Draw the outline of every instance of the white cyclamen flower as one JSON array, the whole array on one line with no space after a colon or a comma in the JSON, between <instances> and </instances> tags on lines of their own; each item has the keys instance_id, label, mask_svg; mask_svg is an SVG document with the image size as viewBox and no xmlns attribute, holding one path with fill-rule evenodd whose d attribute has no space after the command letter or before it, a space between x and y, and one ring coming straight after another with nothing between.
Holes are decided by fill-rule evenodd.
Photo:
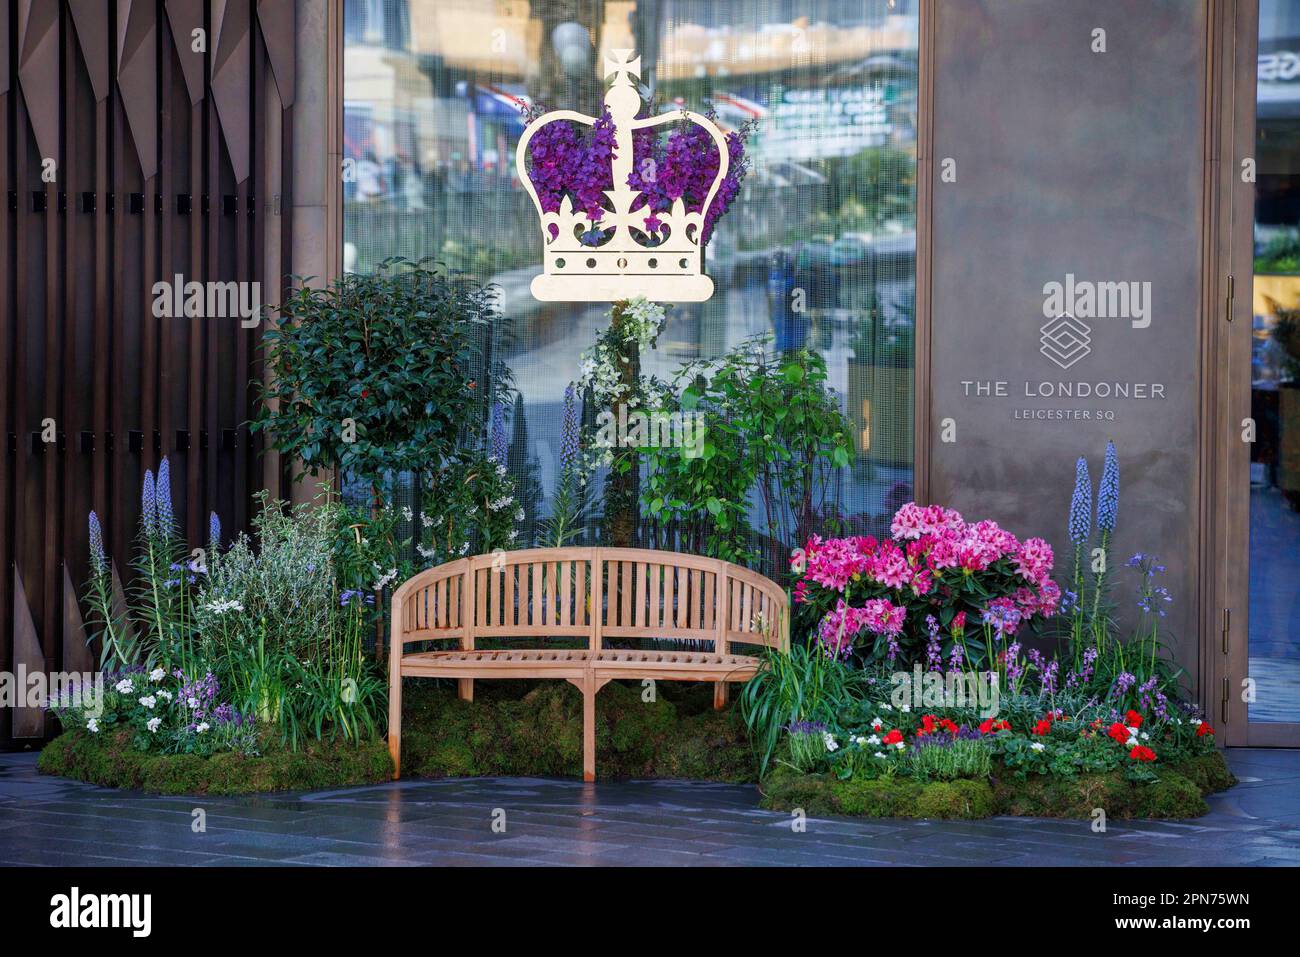
<instances>
[{"instance_id":1,"label":"white cyclamen flower","mask_svg":"<svg viewBox=\"0 0 1300 957\"><path fill-rule=\"evenodd\" d=\"M160 682L166 675L165 669L160 668L155 668L152 672L151 670L149 677L152 682Z\"/></svg>"},{"instance_id":2,"label":"white cyclamen flower","mask_svg":"<svg viewBox=\"0 0 1300 957\"><path fill-rule=\"evenodd\" d=\"M141 697L139 700L139 704L148 709L153 709L156 704L156 699L153 695Z\"/></svg>"},{"instance_id":3,"label":"white cyclamen flower","mask_svg":"<svg viewBox=\"0 0 1300 957\"><path fill-rule=\"evenodd\" d=\"M156 733L161 725L162 721L161 717L154 717L149 720L146 725L147 729L152 733Z\"/></svg>"},{"instance_id":4,"label":"white cyclamen flower","mask_svg":"<svg viewBox=\"0 0 1300 957\"><path fill-rule=\"evenodd\" d=\"M1045 745L1040 742L1035 742L1030 745L1031 749L1037 751L1041 751L1045 749Z\"/></svg>"},{"instance_id":5,"label":"white cyclamen flower","mask_svg":"<svg viewBox=\"0 0 1300 957\"><path fill-rule=\"evenodd\" d=\"M99 733L99 727L97 719L92 717L87 720L86 727L91 733Z\"/></svg>"}]
</instances>

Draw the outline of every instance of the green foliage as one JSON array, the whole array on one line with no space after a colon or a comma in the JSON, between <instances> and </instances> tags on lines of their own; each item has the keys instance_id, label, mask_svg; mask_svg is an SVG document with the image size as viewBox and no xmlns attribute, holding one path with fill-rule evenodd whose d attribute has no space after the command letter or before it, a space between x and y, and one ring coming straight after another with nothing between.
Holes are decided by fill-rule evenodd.
<instances>
[{"instance_id":1,"label":"green foliage","mask_svg":"<svg viewBox=\"0 0 1300 957\"><path fill-rule=\"evenodd\" d=\"M991 770L992 753L988 744L978 740L955 739L949 743L920 743L907 758L909 774L921 781L934 780L948 781L964 778L987 779Z\"/></svg>"},{"instance_id":2,"label":"green foliage","mask_svg":"<svg viewBox=\"0 0 1300 957\"><path fill-rule=\"evenodd\" d=\"M517 499L514 484L504 463L496 463L486 453L463 449L450 456L437 470L430 472L418 548L419 553L430 567L470 554L482 554L515 547L518 536L517 525L524 517L524 509Z\"/></svg>"},{"instance_id":3,"label":"green foliage","mask_svg":"<svg viewBox=\"0 0 1300 957\"><path fill-rule=\"evenodd\" d=\"M760 774L767 770L785 729L795 722L833 722L839 713L866 694L867 676L861 671L823 653L795 644L788 653L772 651L766 655L758 672L743 688L738 702L742 719L759 758Z\"/></svg>"},{"instance_id":4,"label":"green foliage","mask_svg":"<svg viewBox=\"0 0 1300 957\"><path fill-rule=\"evenodd\" d=\"M388 508L367 517L337 502L315 507L304 505L288 509L264 496L254 526L257 542L241 534L224 554L213 555L207 586L196 610L204 660L221 680L237 710L255 715L260 724L276 727L293 748L306 739L337 735L351 741L382 735L386 710L386 681L362 646L374 623L374 596L410 570L394 557L401 545L393 536L396 519Z\"/></svg>"},{"instance_id":5,"label":"green foliage","mask_svg":"<svg viewBox=\"0 0 1300 957\"><path fill-rule=\"evenodd\" d=\"M685 364L669 386L659 389L658 408L662 412L704 416L705 437L698 457L674 448L647 448L648 477L641 498L651 517L683 528L683 548L742 563L754 562L749 495L756 486L762 507L757 516L759 529L781 554L764 556L771 567L782 568L787 549L839 518L835 472L850 463L849 425L828 385L825 360L808 348L774 358L766 352L764 337L750 339L719 358Z\"/></svg>"},{"instance_id":6,"label":"green foliage","mask_svg":"<svg viewBox=\"0 0 1300 957\"><path fill-rule=\"evenodd\" d=\"M419 471L450 457L463 437L486 418L486 388L475 380L483 363L482 343L497 314L491 291L419 263L390 258L371 273L350 273L324 289L302 283L281 306L274 326L263 335L271 384L265 388L253 429L266 431L270 446L304 464L306 471L337 468L377 485L387 471Z\"/></svg>"}]
</instances>

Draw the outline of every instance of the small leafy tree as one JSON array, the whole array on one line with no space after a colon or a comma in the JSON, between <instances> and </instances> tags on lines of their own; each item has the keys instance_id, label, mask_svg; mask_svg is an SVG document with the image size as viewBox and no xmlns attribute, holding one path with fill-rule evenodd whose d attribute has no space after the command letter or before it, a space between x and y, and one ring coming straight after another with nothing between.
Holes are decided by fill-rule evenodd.
<instances>
[{"instance_id":1,"label":"small leafy tree","mask_svg":"<svg viewBox=\"0 0 1300 957\"><path fill-rule=\"evenodd\" d=\"M301 284L281 306L279 319L264 336L270 379L252 428L266 432L271 447L302 463L305 470L294 478L322 469L337 469L369 482L377 489L386 472L430 470L453 455L462 439L485 421L487 405L482 344L498 314L489 289L420 263L397 258L383 261L373 274L348 274L324 289Z\"/></svg>"}]
</instances>

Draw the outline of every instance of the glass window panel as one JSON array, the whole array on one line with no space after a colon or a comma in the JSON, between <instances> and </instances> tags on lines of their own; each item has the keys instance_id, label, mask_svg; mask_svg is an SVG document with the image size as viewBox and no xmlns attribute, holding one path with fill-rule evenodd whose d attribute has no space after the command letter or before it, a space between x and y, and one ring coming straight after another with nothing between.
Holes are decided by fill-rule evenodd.
<instances>
[{"instance_id":1,"label":"glass window panel","mask_svg":"<svg viewBox=\"0 0 1300 957\"><path fill-rule=\"evenodd\" d=\"M518 484L526 478L541 492L535 514L544 515L558 460L563 389L578 375L579 356L607 323L608 304L538 303L528 291L543 256L540 225L514 165L523 106L535 104L598 115L605 87L598 68L604 51L630 46L641 56L641 82L662 108L713 109L724 130L758 119L747 152L753 163L741 195L715 231L705 254L717 291L707 303L673 306L658 348L642 357L642 372L669 378L685 361L716 356L756 334L771 335L773 351L808 345L826 358L831 382L853 427L854 461L836 476L842 512L856 531L881 532L898 505L912 498L917 27L916 0L554 0L345 0L345 151L357 163L355 180L344 184L344 269L368 271L387 256L430 257L499 287L505 320L495 347L512 369L526 429L511 428L522 444L511 456Z\"/></svg>"}]
</instances>

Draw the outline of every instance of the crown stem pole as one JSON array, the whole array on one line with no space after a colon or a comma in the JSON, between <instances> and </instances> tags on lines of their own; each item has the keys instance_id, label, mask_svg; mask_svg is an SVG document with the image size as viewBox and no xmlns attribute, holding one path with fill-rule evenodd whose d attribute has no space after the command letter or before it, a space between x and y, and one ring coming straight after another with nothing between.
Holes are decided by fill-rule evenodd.
<instances>
[{"instance_id":1,"label":"crown stem pole","mask_svg":"<svg viewBox=\"0 0 1300 957\"><path fill-rule=\"evenodd\" d=\"M605 521L609 543L612 547L635 548L639 519L639 478L640 454L634 449L621 447L621 440L614 453L614 462L606 478ZM639 346L635 337L627 335L624 330L627 304L626 300L613 303L611 312L610 339L615 344L619 377L625 388L622 392L624 398L610 409L616 424L615 434L620 440L625 433L629 409L620 409L620 404L625 407L628 397L639 392L640 372Z\"/></svg>"}]
</instances>

